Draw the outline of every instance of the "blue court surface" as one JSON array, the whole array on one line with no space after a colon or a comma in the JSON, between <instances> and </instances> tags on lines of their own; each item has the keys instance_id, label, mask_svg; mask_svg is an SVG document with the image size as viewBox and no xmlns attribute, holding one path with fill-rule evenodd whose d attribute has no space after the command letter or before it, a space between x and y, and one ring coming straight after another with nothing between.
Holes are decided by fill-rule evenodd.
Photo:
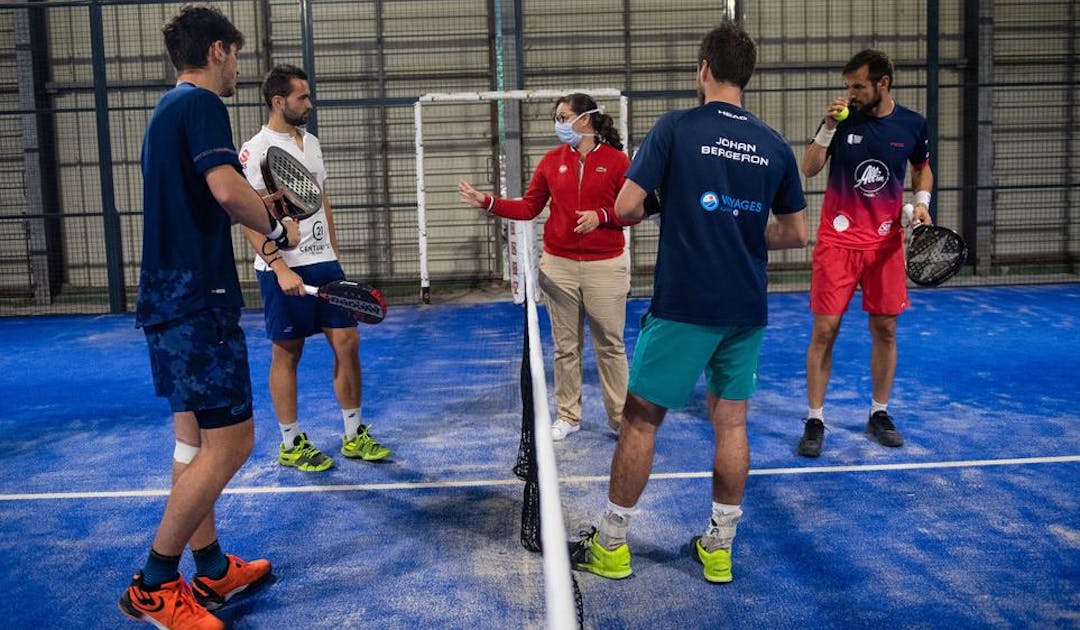
<instances>
[{"instance_id":1,"label":"blue court surface","mask_svg":"<svg viewBox=\"0 0 1080 630\"><path fill-rule=\"evenodd\" d=\"M863 435L870 393L868 332L856 298L837 343L826 410L828 429L823 457L810 461L794 454L805 411L804 362L810 327L807 294L771 295L771 322L762 351L759 388L749 418L753 467L735 547L733 584L709 585L687 551L690 537L704 529L709 511L712 443L701 384L687 409L670 413L660 433L654 472L630 531L635 575L620 582L579 574L587 628L1078 628L1080 619L1080 284L1055 286L921 290L912 294L913 307L900 319L898 373L890 410L907 442L899 450L881 447ZM220 541L225 551L273 561L275 580L218 611L235 628L538 628L544 625L542 562L517 540L523 487L513 475L521 416L518 388L522 309L509 303L393 308L385 323L361 329L366 419L379 439L395 450L391 462L375 464L343 460L326 473L305 474L275 464L279 436L265 385L270 351L258 313L245 314L256 402L256 450L218 503ZM143 561L165 501L173 442L168 406L153 395L145 343L129 316L0 319L0 592L0 617L9 628L137 628L116 609L116 599ZM585 429L556 445L567 529L594 519L606 499L607 475L615 440L606 430L591 350L586 354ZM340 444L341 419L330 385L331 356L323 339L312 338L301 365L300 419L313 442L332 455ZM629 304L627 347L632 353L645 300ZM180 569L190 576L194 566L187 553ZM549 333L544 322L545 358L550 359Z\"/></svg>"}]
</instances>

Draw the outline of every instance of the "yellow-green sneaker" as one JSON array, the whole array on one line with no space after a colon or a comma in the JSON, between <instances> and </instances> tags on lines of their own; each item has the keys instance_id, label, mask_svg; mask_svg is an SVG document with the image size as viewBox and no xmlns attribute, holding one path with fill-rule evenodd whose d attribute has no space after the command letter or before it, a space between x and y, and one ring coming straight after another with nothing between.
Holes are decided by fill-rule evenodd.
<instances>
[{"instance_id":1,"label":"yellow-green sneaker","mask_svg":"<svg viewBox=\"0 0 1080 630\"><path fill-rule=\"evenodd\" d=\"M733 580L730 548L719 548L711 552L707 551L701 544L701 536L694 536L691 541L691 548L696 558L704 567L703 572L706 580L713 583L728 583Z\"/></svg>"},{"instance_id":2,"label":"yellow-green sneaker","mask_svg":"<svg viewBox=\"0 0 1080 630\"><path fill-rule=\"evenodd\" d=\"M341 452L347 458L358 458L368 461L376 461L384 459L392 453L391 449L380 444L369 434L367 426L361 425L358 434L350 440L343 434Z\"/></svg>"},{"instance_id":3,"label":"yellow-green sneaker","mask_svg":"<svg viewBox=\"0 0 1080 630\"><path fill-rule=\"evenodd\" d=\"M333 459L322 453L309 442L304 432L295 438L293 448L286 450L283 444L279 445L278 462L284 466L293 467L304 472L319 472L327 470L333 466Z\"/></svg>"},{"instance_id":4,"label":"yellow-green sneaker","mask_svg":"<svg viewBox=\"0 0 1080 630\"><path fill-rule=\"evenodd\" d=\"M631 555L626 542L613 550L608 550L597 541L598 532L594 528L572 546L570 554L571 563L574 569L585 571L610 579L622 579L632 575L631 560Z\"/></svg>"}]
</instances>

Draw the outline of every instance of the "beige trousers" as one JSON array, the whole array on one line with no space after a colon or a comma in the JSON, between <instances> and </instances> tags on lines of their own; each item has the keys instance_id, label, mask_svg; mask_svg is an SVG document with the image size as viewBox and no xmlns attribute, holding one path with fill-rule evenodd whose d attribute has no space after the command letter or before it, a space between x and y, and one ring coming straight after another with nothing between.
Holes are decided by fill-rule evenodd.
<instances>
[{"instance_id":1,"label":"beige trousers","mask_svg":"<svg viewBox=\"0 0 1080 630\"><path fill-rule=\"evenodd\" d=\"M585 333L583 324L587 318L597 363L604 405L610 427L620 427L627 389L628 367L623 339L626 309L626 297L630 287L628 260L626 253L611 259L592 261L578 261L552 255L544 251L540 264L539 282L544 295L551 322L554 345L554 375L557 412L560 419L575 425L581 422L582 372L582 356Z\"/></svg>"}]
</instances>

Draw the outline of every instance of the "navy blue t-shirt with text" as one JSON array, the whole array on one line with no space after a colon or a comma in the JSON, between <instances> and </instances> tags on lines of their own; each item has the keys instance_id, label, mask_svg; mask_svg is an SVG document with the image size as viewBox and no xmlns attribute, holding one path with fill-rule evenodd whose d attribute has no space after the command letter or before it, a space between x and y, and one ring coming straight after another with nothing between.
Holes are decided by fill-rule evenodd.
<instances>
[{"instance_id":1,"label":"navy blue t-shirt with text","mask_svg":"<svg viewBox=\"0 0 1080 630\"><path fill-rule=\"evenodd\" d=\"M646 136L626 176L646 190L660 190L662 220L650 312L663 319L709 326L764 326L767 322L767 250L765 234L769 213L786 214L806 209L797 162L787 141L748 111L727 103L711 102L693 109L674 111L662 116Z\"/></svg>"},{"instance_id":2,"label":"navy blue t-shirt with text","mask_svg":"<svg viewBox=\"0 0 1080 630\"><path fill-rule=\"evenodd\" d=\"M235 263L231 234L231 219L213 196L205 178L206 172L218 166L227 165L241 171L226 107L217 94L189 83L180 83L161 97L145 132L141 158L144 210L142 263L135 321L139 327L160 324L206 308L241 308L243 304Z\"/></svg>"}]
</instances>

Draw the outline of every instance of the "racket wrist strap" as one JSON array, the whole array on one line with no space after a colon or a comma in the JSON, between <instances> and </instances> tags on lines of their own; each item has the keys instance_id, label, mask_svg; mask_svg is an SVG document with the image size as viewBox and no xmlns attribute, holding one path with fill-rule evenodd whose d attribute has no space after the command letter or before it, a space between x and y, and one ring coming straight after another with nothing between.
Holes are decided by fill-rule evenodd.
<instances>
[{"instance_id":1,"label":"racket wrist strap","mask_svg":"<svg viewBox=\"0 0 1080 630\"><path fill-rule=\"evenodd\" d=\"M922 204L929 208L931 200L931 195L930 191L920 190L915 192L914 197L914 201L916 205Z\"/></svg>"},{"instance_id":2,"label":"racket wrist strap","mask_svg":"<svg viewBox=\"0 0 1080 630\"><path fill-rule=\"evenodd\" d=\"M822 124L813 140L814 143L822 147L827 148L829 147L837 129L829 129L823 124Z\"/></svg>"},{"instance_id":3,"label":"racket wrist strap","mask_svg":"<svg viewBox=\"0 0 1080 630\"><path fill-rule=\"evenodd\" d=\"M495 197L492 195L487 195L484 202L485 208L489 213L493 212L495 201Z\"/></svg>"},{"instance_id":4,"label":"racket wrist strap","mask_svg":"<svg viewBox=\"0 0 1080 630\"><path fill-rule=\"evenodd\" d=\"M283 248L288 247L288 235L283 222L279 221L268 213L271 228L269 232L265 234L266 238L271 241L279 248Z\"/></svg>"}]
</instances>

